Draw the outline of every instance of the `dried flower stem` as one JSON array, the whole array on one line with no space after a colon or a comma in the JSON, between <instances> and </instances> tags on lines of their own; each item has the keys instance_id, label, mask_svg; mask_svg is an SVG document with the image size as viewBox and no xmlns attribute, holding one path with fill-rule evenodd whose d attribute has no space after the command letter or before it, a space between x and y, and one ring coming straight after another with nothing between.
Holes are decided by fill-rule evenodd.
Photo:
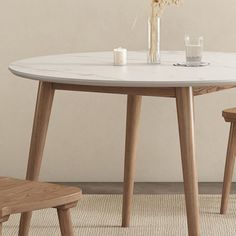
<instances>
[{"instance_id":1,"label":"dried flower stem","mask_svg":"<svg viewBox=\"0 0 236 236\"><path fill-rule=\"evenodd\" d=\"M156 53L157 55L157 47L158 34L157 30L158 30L157 20L159 16L160 18L166 6L172 4L179 5L181 2L181 0L152 0L151 23L150 21L151 26L150 45L149 58L150 56L150 62L153 63L157 62Z\"/></svg>"},{"instance_id":2,"label":"dried flower stem","mask_svg":"<svg viewBox=\"0 0 236 236\"><path fill-rule=\"evenodd\" d=\"M156 58L157 48L158 33L157 30L158 30L157 19L159 15L158 11L159 9L156 3L153 2L152 5L152 10L150 22L150 29L151 27L150 38L151 42L150 43L150 50L149 55L151 63L153 63L157 62L157 56Z\"/></svg>"}]
</instances>

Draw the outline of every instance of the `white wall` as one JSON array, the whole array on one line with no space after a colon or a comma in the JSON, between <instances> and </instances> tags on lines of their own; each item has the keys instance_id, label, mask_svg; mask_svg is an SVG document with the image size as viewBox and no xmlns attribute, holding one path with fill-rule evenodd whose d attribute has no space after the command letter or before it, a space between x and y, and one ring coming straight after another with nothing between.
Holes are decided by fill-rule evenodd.
<instances>
[{"instance_id":1,"label":"white wall","mask_svg":"<svg viewBox=\"0 0 236 236\"><path fill-rule=\"evenodd\" d=\"M96 1L74 0L14 0L10 1L0 0L0 142L0 174L20 177L24 177L25 173L37 86L37 82L21 79L10 74L7 69L8 64L17 59L48 54L103 50L110 50L121 45L131 50L145 49L146 45L145 27L149 11L150 1L138 1L130 0L116 1L104 0ZM81 93L71 92L57 92L55 98L45 151L41 175L41 179L55 181L121 181L123 177L123 165L124 143L126 100L126 96ZM159 98L144 98L142 110L142 117L138 152L136 181L182 181L175 105L174 100ZM204 35L207 50L228 51L236 51L236 31L233 26L236 20L235 8L236 4L235 0L228 0L226 5L222 1L204 0L186 0L181 8L171 7L165 11L162 22L162 49L183 50L183 38L185 32L193 32ZM221 109L236 105L236 89L235 89L196 98L196 124L197 158L200 181L221 181L223 172L228 132L228 126L221 117ZM132 25L137 17L136 25Z\"/></svg>"}]
</instances>

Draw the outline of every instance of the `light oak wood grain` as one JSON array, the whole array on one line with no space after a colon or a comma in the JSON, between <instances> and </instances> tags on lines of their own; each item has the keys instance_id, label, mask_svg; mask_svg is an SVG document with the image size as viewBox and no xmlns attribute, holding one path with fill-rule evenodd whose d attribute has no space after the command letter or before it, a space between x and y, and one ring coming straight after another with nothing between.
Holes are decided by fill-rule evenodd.
<instances>
[{"instance_id":1,"label":"light oak wood grain","mask_svg":"<svg viewBox=\"0 0 236 236\"><path fill-rule=\"evenodd\" d=\"M236 124L235 122L231 122L229 137L228 144L226 160L225 166L224 177L222 193L221 206L220 213L222 214L226 214L228 205L229 197L231 189L231 185L232 181L234 167L235 163L236 151ZM228 120L232 120L232 118L229 119L227 115L227 119L225 115L225 119ZM226 116L227 111L224 111L224 112Z\"/></svg>"},{"instance_id":2,"label":"light oak wood grain","mask_svg":"<svg viewBox=\"0 0 236 236\"><path fill-rule=\"evenodd\" d=\"M178 119L179 129L179 134L181 150L182 164L184 183L185 198L186 204L187 215L188 227L188 232L189 236L200 236L199 214L198 191L198 183L196 166L195 155L194 125L193 93L191 87L185 88L176 88L176 99Z\"/></svg>"},{"instance_id":3,"label":"light oak wood grain","mask_svg":"<svg viewBox=\"0 0 236 236\"><path fill-rule=\"evenodd\" d=\"M63 84L57 83L53 83L53 88L56 90L78 91L89 92L105 93L120 94L138 95L149 96L171 97L175 97L175 88L171 88L147 87L127 87L107 86L97 86L77 85Z\"/></svg>"},{"instance_id":4,"label":"light oak wood grain","mask_svg":"<svg viewBox=\"0 0 236 236\"><path fill-rule=\"evenodd\" d=\"M40 182L30 181L4 177L0 177L0 223L7 221L10 215L13 214L37 210L47 208L57 208L59 214L58 214L63 236L73 236L73 230L72 226L69 212L70 208L75 207L77 203L81 196L81 190L76 187L72 187ZM23 231L23 233L19 233L19 236L27 236L29 229Z\"/></svg>"},{"instance_id":5,"label":"light oak wood grain","mask_svg":"<svg viewBox=\"0 0 236 236\"><path fill-rule=\"evenodd\" d=\"M176 91L174 87L128 87L106 86L99 86L77 85L69 84L57 83L53 83L53 88L56 90L78 91L89 92L103 93L122 94L138 95L145 96L167 97L172 97L172 98L176 97ZM203 95L209 93L215 92L236 87L236 86L230 86L232 85L228 86L213 86L199 87L195 87L193 88L193 92L194 96Z\"/></svg>"},{"instance_id":6,"label":"light oak wood grain","mask_svg":"<svg viewBox=\"0 0 236 236\"><path fill-rule=\"evenodd\" d=\"M26 179L29 180L38 180L40 170L41 166L42 158L46 137L48 126L54 94L54 90L51 83L45 82L40 82L39 85L36 106L35 111L33 128L32 133L28 163ZM28 234L29 227L32 214L31 212L27 212L22 214L21 218L20 223L19 235L23 236Z\"/></svg>"},{"instance_id":7,"label":"light oak wood grain","mask_svg":"<svg viewBox=\"0 0 236 236\"><path fill-rule=\"evenodd\" d=\"M223 110L222 115L224 118L226 122L236 122L236 108L231 108Z\"/></svg>"},{"instance_id":8,"label":"light oak wood grain","mask_svg":"<svg viewBox=\"0 0 236 236\"><path fill-rule=\"evenodd\" d=\"M63 205L72 204L71 207L74 207L74 202L77 202L81 195L81 191L79 188L75 187L66 186L40 182L21 180L10 178L4 177L0 179L0 217L1 219L12 214L30 211L39 210L37 209L56 207Z\"/></svg>"},{"instance_id":9,"label":"light oak wood grain","mask_svg":"<svg viewBox=\"0 0 236 236\"><path fill-rule=\"evenodd\" d=\"M129 226L131 213L134 178L135 163L137 139L138 126L141 106L141 96L151 96L176 98L177 104L179 126L183 168L185 188L187 213L188 217L189 235L194 236L199 235L199 225L198 204L197 197L198 193L194 151L194 139L193 134L194 130L193 125L194 114L193 107L193 96L196 96L218 91L235 87L236 86L214 86L177 88L169 87L128 87L81 85L71 84L40 82L33 130L31 144L27 174L27 179L36 180L39 174L42 159L42 155L45 142L50 113L53 99L54 90L78 91L87 92L109 93L114 94L124 94L128 95L127 114L126 144L125 161L123 202L122 217L122 226ZM22 234L28 230L31 216L29 212L22 216L21 221ZM193 203L193 207L189 206Z\"/></svg>"},{"instance_id":10,"label":"light oak wood grain","mask_svg":"<svg viewBox=\"0 0 236 236\"><path fill-rule=\"evenodd\" d=\"M38 92L36 104L34 120L31 141L30 148L28 165L27 170L27 174L26 178L29 180L36 180L38 179L40 170L43 152L46 139L47 132L51 110L54 94L54 90L51 83L45 82L40 82Z\"/></svg>"},{"instance_id":11,"label":"light oak wood grain","mask_svg":"<svg viewBox=\"0 0 236 236\"><path fill-rule=\"evenodd\" d=\"M64 209L58 208L57 210L59 221L61 233L62 236L72 236L74 235L73 230L70 214L70 209Z\"/></svg>"},{"instance_id":12,"label":"light oak wood grain","mask_svg":"<svg viewBox=\"0 0 236 236\"><path fill-rule=\"evenodd\" d=\"M142 97L140 96L128 95L127 106L127 110L126 133L125 153L124 176L123 199L122 222L122 227L128 227L130 223L130 219L132 204L132 197L134 185L134 181L135 165L136 155L138 136L138 130L140 118L141 106L141 101Z\"/></svg>"},{"instance_id":13,"label":"light oak wood grain","mask_svg":"<svg viewBox=\"0 0 236 236\"><path fill-rule=\"evenodd\" d=\"M193 87L193 92L194 96L202 95L210 93L217 92L228 89L235 88L236 86L232 85L228 85L226 86L211 86L197 87Z\"/></svg>"}]
</instances>

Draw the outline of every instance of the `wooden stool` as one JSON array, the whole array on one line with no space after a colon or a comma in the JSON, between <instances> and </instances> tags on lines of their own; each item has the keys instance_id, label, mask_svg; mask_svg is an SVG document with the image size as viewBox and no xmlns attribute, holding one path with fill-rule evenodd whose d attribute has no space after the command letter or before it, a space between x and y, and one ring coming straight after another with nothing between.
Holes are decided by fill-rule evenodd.
<instances>
[{"instance_id":1,"label":"wooden stool","mask_svg":"<svg viewBox=\"0 0 236 236\"><path fill-rule=\"evenodd\" d=\"M0 236L2 236L2 223L6 222L11 214L20 213L42 209L47 208L57 208L57 210L60 226L62 236L73 236L73 229L71 220L70 215L70 208L75 207L81 195L81 191L79 188L59 185L47 183L37 182L22 180L4 177L0 177ZM27 230L24 232L19 232L19 236L25 236L29 235Z\"/></svg>"},{"instance_id":2,"label":"wooden stool","mask_svg":"<svg viewBox=\"0 0 236 236\"><path fill-rule=\"evenodd\" d=\"M226 122L230 122L231 123L229 137L227 152L225 167L224 178L223 188L222 192L221 207L220 214L225 214L227 210L228 203L231 186L232 179L234 166L235 162L236 148L236 108L230 108L232 109L228 109L224 110L222 114Z\"/></svg>"}]
</instances>

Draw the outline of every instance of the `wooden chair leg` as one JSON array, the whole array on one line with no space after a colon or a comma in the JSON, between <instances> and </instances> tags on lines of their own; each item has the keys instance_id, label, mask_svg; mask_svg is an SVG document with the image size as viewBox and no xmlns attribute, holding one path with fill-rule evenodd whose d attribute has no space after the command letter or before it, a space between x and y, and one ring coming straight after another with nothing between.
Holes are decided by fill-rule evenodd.
<instances>
[{"instance_id":1,"label":"wooden chair leg","mask_svg":"<svg viewBox=\"0 0 236 236\"><path fill-rule=\"evenodd\" d=\"M3 225L3 221L4 222L8 221L9 217L9 214L8 216L4 216L4 217L0 219L0 236L2 236Z\"/></svg>"},{"instance_id":2,"label":"wooden chair leg","mask_svg":"<svg viewBox=\"0 0 236 236\"><path fill-rule=\"evenodd\" d=\"M140 118L141 102L142 96L128 95L127 106L127 110L126 133L125 156L124 176L123 199L122 222L122 226L124 227L128 227L130 222L131 209L132 205L132 197L134 185L134 180L135 164L136 156L137 136Z\"/></svg>"},{"instance_id":3,"label":"wooden chair leg","mask_svg":"<svg viewBox=\"0 0 236 236\"><path fill-rule=\"evenodd\" d=\"M61 233L62 236L72 236L74 235L73 230L73 229L70 213L70 208L62 209L64 208L57 208L57 210L59 221Z\"/></svg>"},{"instance_id":4,"label":"wooden chair leg","mask_svg":"<svg viewBox=\"0 0 236 236\"><path fill-rule=\"evenodd\" d=\"M183 173L184 183L185 197L187 214L188 228L188 236L200 236L199 214L198 191L198 184L195 157L194 129L194 121L193 100L192 87L188 87L186 88L176 88L176 98L178 118L179 130L180 141L182 162Z\"/></svg>"},{"instance_id":5,"label":"wooden chair leg","mask_svg":"<svg viewBox=\"0 0 236 236\"><path fill-rule=\"evenodd\" d=\"M28 163L26 180L38 180L40 170L41 166L42 158L46 137L48 126L54 94L54 90L52 87L52 83L44 82L39 83L38 93L35 111L34 121L31 140L29 156ZM20 225L19 232L18 236L28 236L32 212L26 212L21 215Z\"/></svg>"},{"instance_id":6,"label":"wooden chair leg","mask_svg":"<svg viewBox=\"0 0 236 236\"><path fill-rule=\"evenodd\" d=\"M228 203L232 180L233 172L235 163L236 151L236 123L231 123L230 131L229 136L228 144L226 161L225 166L224 179L222 192L221 207L220 213L223 214L225 214L227 210Z\"/></svg>"}]
</instances>

